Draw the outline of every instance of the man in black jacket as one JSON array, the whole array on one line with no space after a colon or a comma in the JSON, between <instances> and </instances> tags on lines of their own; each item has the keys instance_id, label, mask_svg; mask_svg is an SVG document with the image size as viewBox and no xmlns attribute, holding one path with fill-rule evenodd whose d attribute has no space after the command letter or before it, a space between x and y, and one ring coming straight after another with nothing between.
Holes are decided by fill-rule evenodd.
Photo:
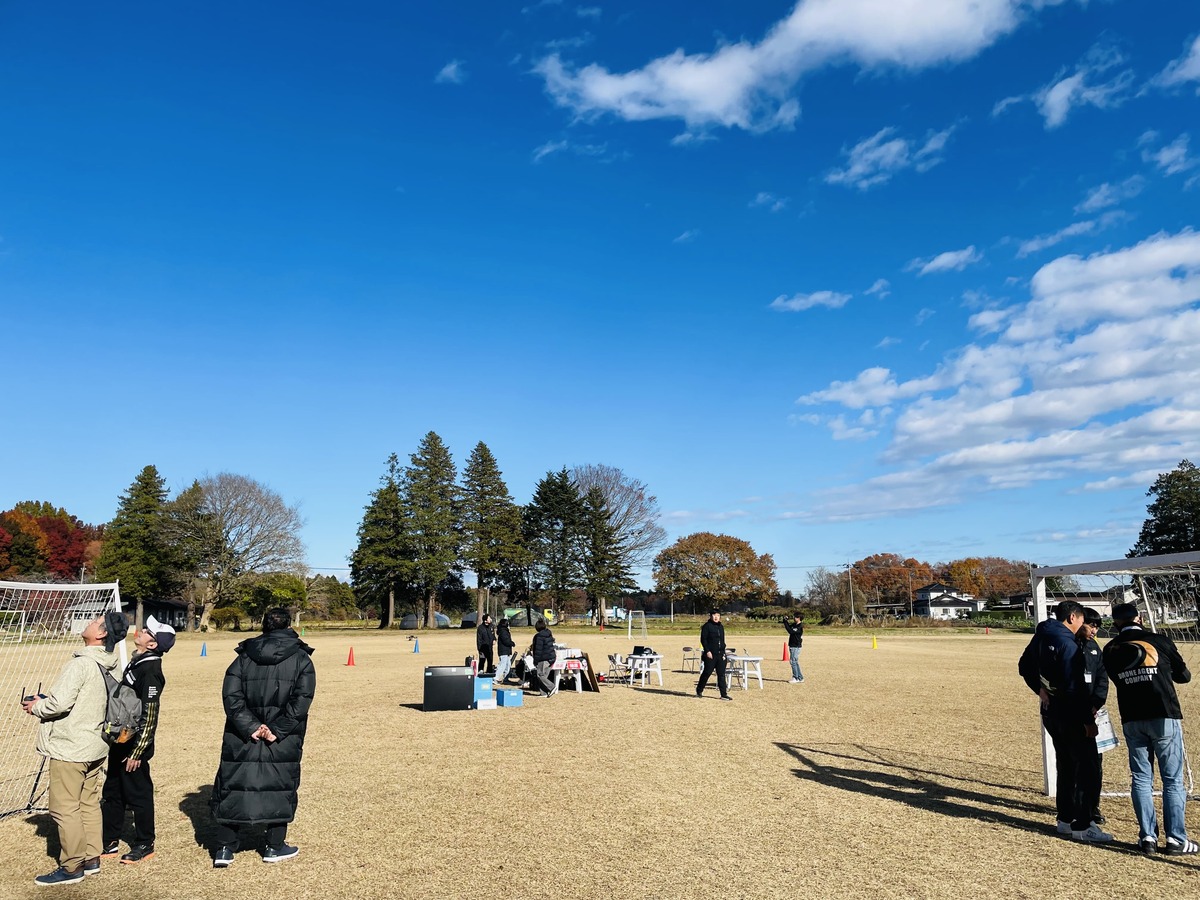
<instances>
[{"instance_id":1,"label":"man in black jacket","mask_svg":"<svg viewBox=\"0 0 1200 900\"><path fill-rule=\"evenodd\" d=\"M726 650L725 637L720 612L714 609L710 613L710 617L701 628L700 637L703 666L696 689L696 697L702 697L704 689L712 672L716 669L718 689L722 700L732 700L727 691L726 672Z\"/></svg>"},{"instance_id":2,"label":"man in black jacket","mask_svg":"<svg viewBox=\"0 0 1200 900\"><path fill-rule=\"evenodd\" d=\"M532 644L532 654L535 665L535 671L530 674L530 680L531 688L540 692L541 696L548 697L557 692L557 688L550 680L551 668L557 658L553 635L544 619L539 619L535 628L535 634Z\"/></svg>"},{"instance_id":3,"label":"man in black jacket","mask_svg":"<svg viewBox=\"0 0 1200 900\"><path fill-rule=\"evenodd\" d=\"M154 788L150 768L165 678L162 671L162 656L174 646L175 630L150 616L134 639L135 651L122 676L122 681L134 689L143 706L139 732L129 741L110 747L102 799L103 845L102 856L111 858L119 854L121 833L126 807L133 811L135 836L129 852L121 856L120 863L135 864L154 856L155 830Z\"/></svg>"},{"instance_id":4,"label":"man in black jacket","mask_svg":"<svg viewBox=\"0 0 1200 900\"><path fill-rule=\"evenodd\" d=\"M492 675L496 672L493 660L493 645L495 638L493 630L493 621L491 616L485 614L476 631L477 649L479 656L478 675Z\"/></svg>"},{"instance_id":5,"label":"man in black jacket","mask_svg":"<svg viewBox=\"0 0 1200 900\"><path fill-rule=\"evenodd\" d=\"M802 646L804 628L802 614L798 611L794 614L792 623L785 618L783 624L789 635L788 642L789 659L792 671L791 683L802 683L804 679L799 662Z\"/></svg>"},{"instance_id":6,"label":"man in black jacket","mask_svg":"<svg viewBox=\"0 0 1200 900\"><path fill-rule=\"evenodd\" d=\"M1075 635L1083 665L1084 693L1094 722L1096 714L1105 706L1108 693L1109 681L1103 665L1101 650L1095 638L1102 624L1101 615L1090 607L1084 609L1084 621ZM1092 811L1091 821L1097 825L1104 825L1106 820L1100 811L1099 802L1102 786L1102 755L1095 750L1096 736L1090 736L1085 743L1078 765L1076 780L1077 789L1080 793L1078 801L1081 806Z\"/></svg>"},{"instance_id":7,"label":"man in black jacket","mask_svg":"<svg viewBox=\"0 0 1200 900\"><path fill-rule=\"evenodd\" d=\"M1103 659L1106 670L1117 690L1119 709L1130 763L1132 804L1139 826L1139 845L1144 854L1151 855L1158 851L1158 831L1152 791L1154 759L1157 759L1163 787L1163 823L1167 836L1164 853L1168 855L1192 855L1200 853L1200 845L1188 839L1185 824L1186 793L1183 781L1184 753L1182 738L1182 713L1175 687L1190 681L1191 674L1172 640L1165 635L1144 630L1136 604L1124 603L1113 608L1114 627L1119 632L1104 648Z\"/></svg>"},{"instance_id":8,"label":"man in black jacket","mask_svg":"<svg viewBox=\"0 0 1200 900\"><path fill-rule=\"evenodd\" d=\"M266 844L262 860L270 864L295 857L299 851L285 842L287 825L294 819L307 718L315 693L315 670L310 657L313 649L301 641L290 625L291 619L286 608L270 609L263 618L263 634L237 645L237 656L225 673L222 694L226 717L220 764L210 801L220 845L214 856L214 868L229 867L239 844L241 828L248 825L266 825Z\"/></svg>"}]
</instances>

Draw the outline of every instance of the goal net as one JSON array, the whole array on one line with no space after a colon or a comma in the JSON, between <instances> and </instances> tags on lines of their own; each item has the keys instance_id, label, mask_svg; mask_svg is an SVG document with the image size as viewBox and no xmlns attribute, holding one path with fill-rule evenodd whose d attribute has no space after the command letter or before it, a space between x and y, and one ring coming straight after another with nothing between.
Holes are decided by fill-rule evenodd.
<instances>
[{"instance_id":1,"label":"goal net","mask_svg":"<svg viewBox=\"0 0 1200 900\"><path fill-rule=\"evenodd\" d=\"M645 612L641 610L631 610L628 614L627 622L628 636L631 639L636 637L646 639L648 635L646 624Z\"/></svg>"},{"instance_id":2,"label":"goal net","mask_svg":"<svg viewBox=\"0 0 1200 900\"><path fill-rule=\"evenodd\" d=\"M1182 711L1185 766L1185 787L1190 799L1199 799L1194 773L1200 773L1200 765L1192 764L1200 739L1200 551L1030 569L1037 623L1043 621L1057 603L1069 599L1096 610L1103 620L1097 639L1102 645L1113 636L1111 614L1114 605L1135 602L1140 611L1143 627L1171 636L1193 676L1193 682L1176 686ZM1104 794L1112 796L1128 796L1130 778L1124 746L1104 754ZM1044 732L1043 741L1047 794L1055 794L1053 748ZM1116 687L1110 684L1107 707L1122 745Z\"/></svg>"},{"instance_id":3,"label":"goal net","mask_svg":"<svg viewBox=\"0 0 1200 900\"><path fill-rule=\"evenodd\" d=\"M120 610L118 584L29 584L0 582L0 818L38 808L48 788L48 777L44 771L44 758L36 753L37 720L24 713L19 703L21 697L47 691L74 651L82 646L80 636L87 624L109 610Z\"/></svg>"}]
</instances>

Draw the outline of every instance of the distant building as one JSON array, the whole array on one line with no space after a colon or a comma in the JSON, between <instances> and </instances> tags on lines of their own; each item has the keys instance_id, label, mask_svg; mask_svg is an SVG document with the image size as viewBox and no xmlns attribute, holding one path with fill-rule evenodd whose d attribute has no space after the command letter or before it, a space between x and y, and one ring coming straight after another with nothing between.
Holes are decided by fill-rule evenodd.
<instances>
[{"instance_id":1,"label":"distant building","mask_svg":"<svg viewBox=\"0 0 1200 900\"><path fill-rule=\"evenodd\" d=\"M969 593L960 591L941 583L935 582L915 590L913 596L913 615L937 619L949 619L966 618L971 613L981 612L985 606L985 601Z\"/></svg>"}]
</instances>

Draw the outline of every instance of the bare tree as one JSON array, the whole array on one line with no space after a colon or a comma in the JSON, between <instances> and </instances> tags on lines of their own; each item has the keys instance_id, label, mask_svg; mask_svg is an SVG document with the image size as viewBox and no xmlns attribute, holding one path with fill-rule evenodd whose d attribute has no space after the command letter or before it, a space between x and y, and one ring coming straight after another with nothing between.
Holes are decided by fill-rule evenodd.
<instances>
[{"instance_id":1,"label":"bare tree","mask_svg":"<svg viewBox=\"0 0 1200 900\"><path fill-rule=\"evenodd\" d=\"M288 505L277 492L249 477L230 473L220 473L198 481L203 499L201 505L208 549L199 562L198 579L203 586L203 594L200 627L206 627L212 609L226 597L241 578L251 573L286 572L304 575L304 547L299 535L303 522L297 507Z\"/></svg>"},{"instance_id":2,"label":"bare tree","mask_svg":"<svg viewBox=\"0 0 1200 900\"><path fill-rule=\"evenodd\" d=\"M623 561L631 568L641 568L651 561L656 552L666 541L666 531L658 523L660 516L657 498L648 492L646 484L626 474L618 468L602 464L579 465L570 470L570 476L581 496L586 496L593 488L600 489L611 515L610 522L624 551Z\"/></svg>"}]
</instances>

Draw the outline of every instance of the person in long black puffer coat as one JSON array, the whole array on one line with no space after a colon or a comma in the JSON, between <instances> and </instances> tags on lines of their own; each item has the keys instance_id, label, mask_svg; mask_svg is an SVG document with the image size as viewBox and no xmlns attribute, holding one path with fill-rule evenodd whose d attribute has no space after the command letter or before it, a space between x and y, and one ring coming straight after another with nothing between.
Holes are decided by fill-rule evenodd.
<instances>
[{"instance_id":1,"label":"person in long black puffer coat","mask_svg":"<svg viewBox=\"0 0 1200 900\"><path fill-rule=\"evenodd\" d=\"M211 810L218 825L217 838L221 846L214 853L214 867L223 868L231 865L244 826L266 826L266 843L262 861L272 863L295 857L299 849L286 843L287 826L295 816L307 719L316 688L315 669L310 657L313 651L290 626L292 620L286 608L269 609L263 620L263 634L237 645L237 657L226 671L222 691L226 716L220 763L211 798Z\"/></svg>"}]
</instances>

